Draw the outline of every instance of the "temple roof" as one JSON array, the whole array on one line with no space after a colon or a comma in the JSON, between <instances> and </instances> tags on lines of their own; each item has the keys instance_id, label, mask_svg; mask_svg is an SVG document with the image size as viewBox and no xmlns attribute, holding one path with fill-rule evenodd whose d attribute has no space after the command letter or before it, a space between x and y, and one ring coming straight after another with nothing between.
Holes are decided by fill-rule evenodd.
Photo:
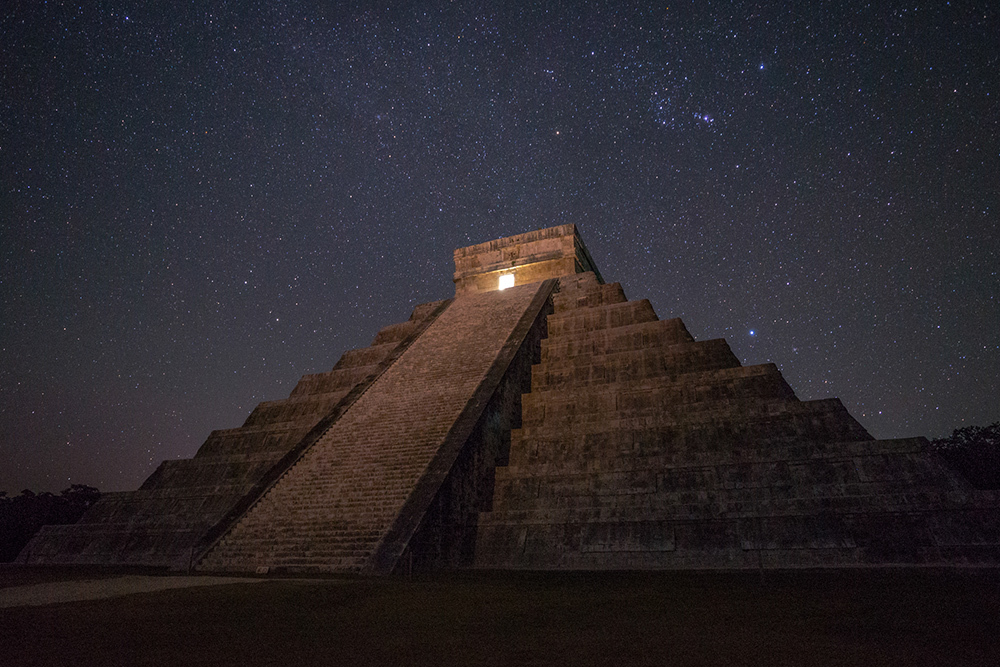
<instances>
[{"instance_id":1,"label":"temple roof","mask_svg":"<svg viewBox=\"0 0 1000 667\"><path fill-rule=\"evenodd\" d=\"M599 282L603 280L575 225L566 224L494 240L454 250L456 295L500 289L500 276L513 276L514 284L526 284L573 274L592 271L597 275Z\"/></svg>"}]
</instances>

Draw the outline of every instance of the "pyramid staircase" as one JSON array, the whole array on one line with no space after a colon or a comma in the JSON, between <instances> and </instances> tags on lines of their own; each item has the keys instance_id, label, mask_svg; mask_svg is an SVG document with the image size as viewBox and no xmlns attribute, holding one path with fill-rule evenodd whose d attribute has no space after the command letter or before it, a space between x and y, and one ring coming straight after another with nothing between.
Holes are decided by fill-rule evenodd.
<instances>
[{"instance_id":1,"label":"pyramid staircase","mask_svg":"<svg viewBox=\"0 0 1000 667\"><path fill-rule=\"evenodd\" d=\"M257 501L197 565L204 571L244 571L262 568L306 572L364 572L387 573L411 562L410 542L424 546L418 557L444 558L450 565L471 561L477 498L489 496L491 476L502 446L494 440L493 452L482 454L483 435L490 420L503 421L503 411L516 414L532 359L526 340L540 340L540 334L528 336L544 318L543 309L554 286L554 280L500 291L459 296L370 388ZM473 520L471 527L456 519L463 513ZM464 450L470 463L455 466ZM450 510L455 515L450 522L439 519ZM507 432L511 425L500 423L496 430ZM452 560L441 552L455 552Z\"/></svg>"}]
</instances>

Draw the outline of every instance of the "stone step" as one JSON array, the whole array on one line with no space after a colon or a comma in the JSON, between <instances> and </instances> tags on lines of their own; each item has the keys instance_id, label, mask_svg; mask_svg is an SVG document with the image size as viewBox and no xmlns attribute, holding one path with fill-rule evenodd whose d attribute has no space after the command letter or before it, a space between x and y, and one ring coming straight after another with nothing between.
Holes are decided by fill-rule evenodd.
<instances>
[{"instance_id":1,"label":"stone step","mask_svg":"<svg viewBox=\"0 0 1000 667\"><path fill-rule=\"evenodd\" d=\"M589 283L584 287L570 288L562 290L553 296L554 312L559 313L580 308L589 308L627 302L620 283L606 284L598 284L595 279L593 283Z\"/></svg>"},{"instance_id":2,"label":"stone step","mask_svg":"<svg viewBox=\"0 0 1000 667\"><path fill-rule=\"evenodd\" d=\"M299 420L295 421L265 424L212 431L205 443L200 447L194 458L240 456L273 451L286 451L306 434L313 424Z\"/></svg>"},{"instance_id":3,"label":"stone step","mask_svg":"<svg viewBox=\"0 0 1000 667\"><path fill-rule=\"evenodd\" d=\"M537 372L542 366L537 364L534 368L532 393L542 398L560 401L570 396L615 392L677 391L679 396L708 396L718 392L730 394L748 384L744 391L751 392L756 382L772 382L779 387L785 387L780 394L795 402L794 393L772 363L763 365L726 367L647 377L642 377L637 373L631 377L619 377L612 374L583 378L582 372L579 386L573 381L563 381L558 373Z\"/></svg>"},{"instance_id":4,"label":"stone step","mask_svg":"<svg viewBox=\"0 0 1000 667\"><path fill-rule=\"evenodd\" d=\"M155 523L160 522L167 524L179 521L204 523L214 520L232 498L237 497L246 490L246 485L218 485L210 487L174 488L106 494L88 510L76 525L93 524Z\"/></svg>"},{"instance_id":5,"label":"stone step","mask_svg":"<svg viewBox=\"0 0 1000 667\"><path fill-rule=\"evenodd\" d=\"M634 421L613 421L595 426L605 430L598 432L587 429L585 424L567 432L549 427L528 427L512 432L512 453L509 460L511 465L573 465L590 463L591 467L613 465L618 458L666 457L700 462L759 456L768 460L786 453L792 455L806 450L823 451L822 447L849 440L859 440L867 434L843 424L834 416L819 421L808 415L787 415L738 421L735 414L729 421L707 418L699 421L676 422L637 428Z\"/></svg>"},{"instance_id":6,"label":"stone step","mask_svg":"<svg viewBox=\"0 0 1000 667\"><path fill-rule=\"evenodd\" d=\"M263 457L259 456L252 460L228 459L217 457L210 459L204 458L173 460L164 461L159 468L142 486L142 491L161 488L178 489L195 487L202 488L237 485L248 487L279 460L283 452L277 452L271 456Z\"/></svg>"},{"instance_id":7,"label":"stone step","mask_svg":"<svg viewBox=\"0 0 1000 667\"><path fill-rule=\"evenodd\" d=\"M528 408L524 410L522 428L525 433L542 428L550 432L562 432L573 434L583 431L603 431L607 427L631 429L661 428L670 426L689 427L708 422L737 424L768 419L780 427L781 421L775 417L803 415L822 422L833 430L839 440L860 440L871 436L846 412L838 399L826 399L815 401L792 401L781 399L734 398L686 405L663 404L637 396L630 396L621 404L629 406L627 411L615 409L612 399L603 399L585 395L575 403L563 402L551 407L542 402L536 403L532 393L523 398ZM853 434L844 438L844 432Z\"/></svg>"},{"instance_id":8,"label":"stone step","mask_svg":"<svg viewBox=\"0 0 1000 667\"><path fill-rule=\"evenodd\" d=\"M285 450L281 448L275 448L273 449L263 449L259 451L236 452L230 453L208 454L198 456L193 459L179 459L182 460L189 460L204 463L239 462L248 463L268 460L272 461L281 456Z\"/></svg>"},{"instance_id":9,"label":"stone step","mask_svg":"<svg viewBox=\"0 0 1000 667\"><path fill-rule=\"evenodd\" d=\"M980 528L996 523L976 512L957 509L923 513L880 511L837 514L823 513L761 517L693 517L689 520L651 519L644 521L611 520L577 524L541 523L484 525L480 534L484 557L481 567L552 567L557 560L560 567L587 567L591 569L641 567L767 567L885 564L941 564L957 559L966 563L993 562L992 552L1000 542L1000 530Z\"/></svg>"},{"instance_id":10,"label":"stone step","mask_svg":"<svg viewBox=\"0 0 1000 667\"><path fill-rule=\"evenodd\" d=\"M752 415L741 418L739 413L721 414L710 409L698 411L694 410L668 418L620 418L616 415L606 415L604 420L565 427L546 423L524 424L511 432L512 449L529 456L547 452L551 447L568 448L596 456L606 450L616 452L623 448L653 452L669 448L684 454L718 450L744 452L756 447L775 448L782 446L816 446L843 441L872 441L871 436L853 420L836 398L826 400L779 404L773 413ZM830 434L825 431L832 423L836 427Z\"/></svg>"},{"instance_id":11,"label":"stone step","mask_svg":"<svg viewBox=\"0 0 1000 667\"><path fill-rule=\"evenodd\" d=\"M322 373L308 374L303 376L292 391L289 397L299 397L314 394L322 394L335 391L348 391L368 376L376 368L378 364L369 364L342 368Z\"/></svg>"},{"instance_id":12,"label":"stone step","mask_svg":"<svg viewBox=\"0 0 1000 667\"><path fill-rule=\"evenodd\" d=\"M388 343L350 350L344 353L332 369L339 370L362 366L370 366L378 364L397 348L397 343Z\"/></svg>"},{"instance_id":13,"label":"stone step","mask_svg":"<svg viewBox=\"0 0 1000 667\"><path fill-rule=\"evenodd\" d=\"M626 326L657 320L656 314L648 300L641 300L590 308L584 308L548 315L548 335L553 338L572 334L579 331L588 331Z\"/></svg>"},{"instance_id":14,"label":"stone step","mask_svg":"<svg viewBox=\"0 0 1000 667\"><path fill-rule=\"evenodd\" d=\"M656 520L679 521L765 517L868 513L873 512L916 512L925 513L963 511L984 511L971 509L962 496L930 490L924 493L907 493L903 484L890 487L872 485L867 489L858 488L856 494L834 492L820 497L801 496L785 497L771 489L717 490L707 494L681 493L641 496L621 496L616 503L596 503L581 496L572 496L557 507L543 500L534 505L526 503L515 506L499 506L491 512L483 512L480 518L480 527L509 524L548 524L577 525L600 522L623 522Z\"/></svg>"},{"instance_id":15,"label":"stone step","mask_svg":"<svg viewBox=\"0 0 1000 667\"><path fill-rule=\"evenodd\" d=\"M437 300L439 301L428 302L416 305L409 318L412 320L425 320L431 316L436 310L444 304L448 300Z\"/></svg>"},{"instance_id":16,"label":"stone step","mask_svg":"<svg viewBox=\"0 0 1000 667\"><path fill-rule=\"evenodd\" d=\"M527 440L532 449L522 452L520 434L516 434L511 446L516 448L515 456L509 465L497 468L496 479L565 471L572 474L580 472L632 470L637 466L650 469L695 468L723 465L837 459L864 459L871 465L877 464L872 457L884 457L891 462L901 456L924 454L927 450L927 441L921 438L877 441L871 440L857 441L833 440L825 441L808 436L778 441L751 438L735 447L731 438L716 434L706 434L703 440L669 431L654 433L640 431L610 431L600 437L588 433L570 439L557 434L552 438ZM877 479L874 472L869 474L870 479Z\"/></svg>"},{"instance_id":17,"label":"stone step","mask_svg":"<svg viewBox=\"0 0 1000 667\"><path fill-rule=\"evenodd\" d=\"M779 398L765 399L738 397L685 404L672 401L670 391L647 395L630 393L619 396L609 392L605 395L592 392L575 397L571 395L559 395L557 400L537 399L533 393L524 397L525 408L522 417L522 429L544 427L550 430L578 430L612 421L621 426L638 428L699 423L706 421L726 421L763 418L799 412L797 403Z\"/></svg>"},{"instance_id":18,"label":"stone step","mask_svg":"<svg viewBox=\"0 0 1000 667\"><path fill-rule=\"evenodd\" d=\"M537 394L547 402L556 403L592 395L596 396L613 394L619 397L647 393L654 393L680 403L690 403L736 397L782 398L792 401L797 400L794 393L773 364L746 367L740 366L709 367L681 373L666 373L656 370L663 365L654 358L646 358L627 365L591 364L558 368L542 365L533 369L531 394Z\"/></svg>"},{"instance_id":19,"label":"stone step","mask_svg":"<svg viewBox=\"0 0 1000 667\"><path fill-rule=\"evenodd\" d=\"M83 563L115 563L129 565L161 565L165 562L188 562L192 547L200 534L199 528L188 525L179 526L166 523L161 525L151 524L114 524L107 528L101 524L78 524L55 526L43 526L19 556L19 562L41 565L67 565Z\"/></svg>"},{"instance_id":20,"label":"stone step","mask_svg":"<svg viewBox=\"0 0 1000 667\"><path fill-rule=\"evenodd\" d=\"M321 555L328 558L345 557L355 557L361 555L370 554L377 544L377 540L345 539L336 540L307 540L260 541L251 549L229 544L227 550L228 558L242 557L246 558L256 554L265 554L272 559L306 557Z\"/></svg>"},{"instance_id":21,"label":"stone step","mask_svg":"<svg viewBox=\"0 0 1000 667\"><path fill-rule=\"evenodd\" d=\"M752 510L754 505L808 506L811 511L834 498L866 499L867 507L888 503L887 507L908 503L912 508L933 508L950 498L955 503L964 503L970 495L931 472L909 478L868 482L862 481L860 476L844 474L844 479L833 481L824 480L821 474L814 474L815 480L809 481L810 474L799 473L774 480L749 480L745 482L724 469L713 475L710 471L686 471L671 475L644 477L623 474L536 476L498 481L493 508L493 513L540 509L559 511L570 509L587 509L615 511L654 507L666 510L683 504L695 504L710 508L721 503L740 503ZM700 480L704 485L695 487L688 485L691 479Z\"/></svg>"},{"instance_id":22,"label":"stone step","mask_svg":"<svg viewBox=\"0 0 1000 667\"><path fill-rule=\"evenodd\" d=\"M572 334L543 340L541 348L541 360L543 364L550 361L567 360L579 356L597 356L619 352L626 352L663 346L695 342L679 318L665 320L656 320L608 329L582 330Z\"/></svg>"},{"instance_id":23,"label":"stone step","mask_svg":"<svg viewBox=\"0 0 1000 667\"><path fill-rule=\"evenodd\" d=\"M342 388L338 390L322 394L310 394L272 401L266 401L259 404L248 417L243 426L256 426L265 424L292 421L310 421L314 424L335 406L348 392L350 388Z\"/></svg>"},{"instance_id":24,"label":"stone step","mask_svg":"<svg viewBox=\"0 0 1000 667\"><path fill-rule=\"evenodd\" d=\"M614 381L620 377L622 381L650 379L671 379L679 375L715 370L740 367L740 363L722 338L694 343L688 343L630 351L615 352L601 355L579 355L572 358L554 359L550 357L533 370L533 392L536 385L540 390L550 385Z\"/></svg>"},{"instance_id":25,"label":"stone step","mask_svg":"<svg viewBox=\"0 0 1000 667\"><path fill-rule=\"evenodd\" d=\"M560 300L565 304L569 300L575 299L578 296L600 289L603 284L591 270L586 272L580 273L560 277L558 287L556 292L553 296L553 301Z\"/></svg>"},{"instance_id":26,"label":"stone step","mask_svg":"<svg viewBox=\"0 0 1000 667\"><path fill-rule=\"evenodd\" d=\"M384 345L390 343L396 344L415 332L420 325L420 321L416 320L409 321L390 325L381 329L376 335L372 343L372 346Z\"/></svg>"}]
</instances>

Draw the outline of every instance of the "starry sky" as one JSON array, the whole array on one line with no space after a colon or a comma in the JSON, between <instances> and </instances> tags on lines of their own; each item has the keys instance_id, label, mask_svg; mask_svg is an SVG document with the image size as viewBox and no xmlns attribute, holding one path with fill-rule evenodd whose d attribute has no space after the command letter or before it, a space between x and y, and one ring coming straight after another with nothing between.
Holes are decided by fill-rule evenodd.
<instances>
[{"instance_id":1,"label":"starry sky","mask_svg":"<svg viewBox=\"0 0 1000 667\"><path fill-rule=\"evenodd\" d=\"M453 248L557 224L576 223L607 281L620 281L630 299L649 298L661 318L682 317L696 339L725 337L744 365L774 361L802 400L837 396L875 437L941 436L957 427L1000 420L1000 10L986 2L675 2L640 3L490 2L364 3L160 1L70 3L14 0L0 9L0 490L60 490L76 482L116 491L135 488L163 459L191 457L212 429L239 426L257 402L285 397L302 374L329 370L346 349L366 346L380 327L406 319L415 304L452 296Z\"/></svg>"}]
</instances>

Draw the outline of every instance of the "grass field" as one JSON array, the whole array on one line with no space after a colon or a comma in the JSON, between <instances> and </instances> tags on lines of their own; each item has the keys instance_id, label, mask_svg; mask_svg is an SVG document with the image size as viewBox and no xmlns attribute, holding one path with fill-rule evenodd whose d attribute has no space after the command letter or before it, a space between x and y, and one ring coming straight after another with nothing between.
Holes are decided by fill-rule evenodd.
<instances>
[{"instance_id":1,"label":"grass field","mask_svg":"<svg viewBox=\"0 0 1000 667\"><path fill-rule=\"evenodd\" d=\"M112 599L0 610L0 665L673 665L1000 665L1000 575L997 571L884 571L796 572L753 574L699 573L462 573L379 579L274 580L263 583L172 590ZM0 571L0 585L85 576L85 571Z\"/></svg>"}]
</instances>

